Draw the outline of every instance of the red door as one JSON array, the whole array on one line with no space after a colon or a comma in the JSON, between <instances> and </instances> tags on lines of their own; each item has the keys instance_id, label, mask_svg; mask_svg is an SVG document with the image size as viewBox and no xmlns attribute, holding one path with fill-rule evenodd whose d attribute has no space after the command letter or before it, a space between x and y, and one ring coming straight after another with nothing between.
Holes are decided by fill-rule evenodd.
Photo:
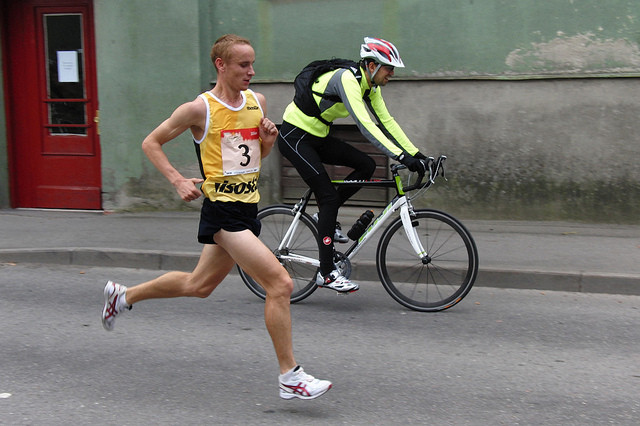
<instances>
[{"instance_id":1,"label":"red door","mask_svg":"<svg viewBox=\"0 0 640 426\"><path fill-rule=\"evenodd\" d=\"M88 209L101 209L101 173L100 150L97 125L98 109L96 83L92 4L91 0L5 0L3 28L6 100L10 173L11 201L13 207Z\"/></svg>"}]
</instances>

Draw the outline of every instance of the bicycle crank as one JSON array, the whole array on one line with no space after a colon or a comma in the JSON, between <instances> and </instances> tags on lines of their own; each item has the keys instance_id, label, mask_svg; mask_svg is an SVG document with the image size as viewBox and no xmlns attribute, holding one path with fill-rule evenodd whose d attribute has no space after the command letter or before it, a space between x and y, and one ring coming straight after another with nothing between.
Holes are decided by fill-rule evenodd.
<instances>
[{"instance_id":1,"label":"bicycle crank","mask_svg":"<svg viewBox=\"0 0 640 426\"><path fill-rule=\"evenodd\" d=\"M341 252L335 250L334 255L334 262L335 268L340 274L346 278L349 278L352 271L351 261Z\"/></svg>"}]
</instances>

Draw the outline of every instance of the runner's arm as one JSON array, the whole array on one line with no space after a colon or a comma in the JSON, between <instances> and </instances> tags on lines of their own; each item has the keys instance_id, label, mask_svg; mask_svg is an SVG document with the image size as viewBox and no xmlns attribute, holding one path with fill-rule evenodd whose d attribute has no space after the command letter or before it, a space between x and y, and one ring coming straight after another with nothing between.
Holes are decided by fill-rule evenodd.
<instances>
[{"instance_id":1,"label":"runner's arm","mask_svg":"<svg viewBox=\"0 0 640 426\"><path fill-rule=\"evenodd\" d=\"M192 201L200 197L202 193L196 185L204 181L200 178L185 178L170 162L162 147L166 143L176 138L186 130L190 129L194 132L203 131L203 124L206 118L206 107L201 100L197 99L179 106L171 116L152 131L142 142L142 149L152 163L174 187L183 201Z\"/></svg>"}]
</instances>

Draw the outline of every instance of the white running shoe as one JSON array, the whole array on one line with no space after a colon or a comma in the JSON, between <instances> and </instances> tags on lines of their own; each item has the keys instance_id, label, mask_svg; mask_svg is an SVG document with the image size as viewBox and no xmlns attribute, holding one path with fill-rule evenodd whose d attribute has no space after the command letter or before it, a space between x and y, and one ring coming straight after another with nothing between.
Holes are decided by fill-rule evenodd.
<instances>
[{"instance_id":1,"label":"white running shoe","mask_svg":"<svg viewBox=\"0 0 640 426\"><path fill-rule=\"evenodd\" d=\"M334 233L333 241L336 242L341 243L345 243L349 242L349 238L345 235L342 232L341 226L340 222L336 222L335 226ZM316 222L317 224L318 220L318 213L315 213L312 217Z\"/></svg>"},{"instance_id":2,"label":"white running shoe","mask_svg":"<svg viewBox=\"0 0 640 426\"><path fill-rule=\"evenodd\" d=\"M316 277L316 285L320 287L328 288L332 289L341 293L348 293L357 291L359 288L358 284L351 281L343 276L336 270L335 270L330 273L324 277L322 276L319 270Z\"/></svg>"},{"instance_id":3,"label":"white running shoe","mask_svg":"<svg viewBox=\"0 0 640 426\"><path fill-rule=\"evenodd\" d=\"M295 398L306 399L314 399L326 393L333 385L330 381L317 379L310 375L304 372L303 368L298 365L292 371L279 376L279 388L280 397L284 399L291 399Z\"/></svg>"},{"instance_id":4,"label":"white running shoe","mask_svg":"<svg viewBox=\"0 0 640 426\"><path fill-rule=\"evenodd\" d=\"M122 306L121 298L123 299L127 288L123 285L108 281L105 286L104 291L104 297L105 301L102 313L102 323L105 330L109 331L113 330L116 317L119 314L124 310L131 310L132 306L128 305Z\"/></svg>"}]
</instances>

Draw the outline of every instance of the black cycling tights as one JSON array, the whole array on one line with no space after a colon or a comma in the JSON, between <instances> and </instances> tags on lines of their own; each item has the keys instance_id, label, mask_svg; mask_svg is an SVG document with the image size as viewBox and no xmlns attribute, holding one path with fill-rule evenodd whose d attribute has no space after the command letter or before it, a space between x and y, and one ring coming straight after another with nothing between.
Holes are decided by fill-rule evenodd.
<instances>
[{"instance_id":1,"label":"black cycling tights","mask_svg":"<svg viewBox=\"0 0 640 426\"><path fill-rule=\"evenodd\" d=\"M281 128L278 138L278 146L282 155L290 161L314 193L319 209L318 226L320 245L319 255L321 272L324 276L334 270L333 257L334 248L333 239L335 226L339 207L350 197L358 191L360 187L341 187L337 190L331 182L323 164L327 164L344 166L354 169L344 180L366 180L372 177L376 167L375 161L369 156L343 141L330 136L323 138L313 136L296 127L284 122Z\"/></svg>"}]
</instances>

